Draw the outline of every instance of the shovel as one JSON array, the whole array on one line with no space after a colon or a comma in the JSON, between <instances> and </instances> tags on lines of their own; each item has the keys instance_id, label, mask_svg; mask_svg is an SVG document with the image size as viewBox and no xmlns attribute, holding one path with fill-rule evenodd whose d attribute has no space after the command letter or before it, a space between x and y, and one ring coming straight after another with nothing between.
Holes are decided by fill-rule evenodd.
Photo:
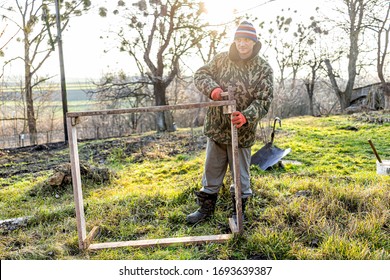
<instances>
[{"instance_id":1,"label":"shovel","mask_svg":"<svg viewBox=\"0 0 390 280\"><path fill-rule=\"evenodd\" d=\"M273 130L271 134L271 141L264 146L254 154L251 158L251 165L253 164L257 165L263 170L265 170L279 162L282 158L286 156L291 150L290 148L283 150L273 145L274 138L275 134L275 129L276 123L278 120L280 127L281 125L281 121L277 116L274 121Z\"/></svg>"}]
</instances>

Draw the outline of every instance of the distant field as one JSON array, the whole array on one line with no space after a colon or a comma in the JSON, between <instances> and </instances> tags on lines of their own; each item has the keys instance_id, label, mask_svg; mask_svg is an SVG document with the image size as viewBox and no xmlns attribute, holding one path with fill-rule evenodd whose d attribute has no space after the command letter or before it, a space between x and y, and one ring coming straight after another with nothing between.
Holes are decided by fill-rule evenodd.
<instances>
[{"instance_id":1,"label":"distant field","mask_svg":"<svg viewBox=\"0 0 390 280\"><path fill-rule=\"evenodd\" d=\"M97 109L99 102L95 100L91 100L87 98L84 95L84 97L80 95L68 95L68 111L77 111L90 110ZM3 110L2 110L6 115L8 111L10 115L11 113L15 111L15 108L20 108L20 105L19 101L7 101L2 103ZM61 97L59 97L58 100L56 99L45 104L45 107L55 107L62 108L62 104Z\"/></svg>"},{"instance_id":2,"label":"distant field","mask_svg":"<svg viewBox=\"0 0 390 280\"><path fill-rule=\"evenodd\" d=\"M68 102L72 101L81 100L89 100L90 98L87 94L86 92L94 88L94 85L90 84L69 84L66 86L67 94L67 98ZM57 93L54 96L54 101L61 101L61 90L60 85L54 85L56 86L50 85L49 87L49 85L45 88L46 87L41 87L41 89L46 90L53 90ZM11 93L20 92L20 87L15 86L12 86L4 88L0 92L0 100L2 99L1 96L2 92L4 95Z\"/></svg>"},{"instance_id":3,"label":"distant field","mask_svg":"<svg viewBox=\"0 0 390 280\"><path fill-rule=\"evenodd\" d=\"M92 88L95 87L92 83L67 83L66 86L67 90L87 90ZM19 91L20 89L20 85L8 85L3 88L5 92L10 92ZM60 90L61 89L61 85L59 84L47 84L49 85L39 87L42 89L56 89Z\"/></svg>"},{"instance_id":4,"label":"distant field","mask_svg":"<svg viewBox=\"0 0 390 280\"><path fill-rule=\"evenodd\" d=\"M91 90L95 87L93 84L83 83L85 84L73 83L67 85L67 93L68 111L74 112L75 111L98 110L102 108L101 103L93 99L86 91ZM21 101L19 100L13 101L15 100L10 101L9 99L16 99L12 98L12 94L16 94L20 99L20 88L16 86L9 86L5 88L0 88L0 94L1 110L5 115L10 117L16 110L20 110L21 106ZM62 107L62 99L60 85L48 85L46 89L49 90L49 89L54 90L53 96L50 101L45 103L45 107L58 107L58 111L61 111ZM39 98L34 102L34 106L38 107L39 103ZM127 108L127 103L123 103L120 107ZM20 115L17 111L15 115ZM11 97L9 96L11 93Z\"/></svg>"},{"instance_id":5,"label":"distant field","mask_svg":"<svg viewBox=\"0 0 390 280\"><path fill-rule=\"evenodd\" d=\"M68 111L71 112L80 111L93 110L98 109L99 106L99 102L90 100L74 100L68 102ZM51 103L51 106L55 107L62 108L62 102L60 101L56 101Z\"/></svg>"},{"instance_id":6,"label":"distant field","mask_svg":"<svg viewBox=\"0 0 390 280\"><path fill-rule=\"evenodd\" d=\"M87 94L87 90L93 89L91 88L95 87L91 84L75 84L67 84L67 91L68 111L78 111L93 110L98 108L98 102L95 100L91 100L91 97ZM16 86L9 86L11 87L3 88L3 92L0 92L0 100L2 103L3 110L2 110L5 115L12 115L15 110L20 106L20 101L2 101L2 97L2 96L6 97L7 94L18 92L20 91L20 88ZM52 91L54 87L55 92L52 97L52 101L44 107L58 107L58 111L62 111L62 101L61 90L60 85L57 86L47 86L47 89L52 89ZM38 105L38 100L34 103Z\"/></svg>"}]
</instances>

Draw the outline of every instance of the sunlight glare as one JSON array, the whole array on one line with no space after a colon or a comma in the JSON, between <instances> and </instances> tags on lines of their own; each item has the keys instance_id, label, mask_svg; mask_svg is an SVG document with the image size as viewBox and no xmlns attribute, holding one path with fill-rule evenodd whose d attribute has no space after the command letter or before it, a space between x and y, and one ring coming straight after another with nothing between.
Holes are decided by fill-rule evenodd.
<instances>
[{"instance_id":1,"label":"sunlight glare","mask_svg":"<svg viewBox=\"0 0 390 280\"><path fill-rule=\"evenodd\" d=\"M210 0L204 0L205 7L207 12L206 12L205 16L207 21L211 24L222 24L233 21L234 19L234 13L236 9L237 11L237 2L232 0L228 1Z\"/></svg>"}]
</instances>

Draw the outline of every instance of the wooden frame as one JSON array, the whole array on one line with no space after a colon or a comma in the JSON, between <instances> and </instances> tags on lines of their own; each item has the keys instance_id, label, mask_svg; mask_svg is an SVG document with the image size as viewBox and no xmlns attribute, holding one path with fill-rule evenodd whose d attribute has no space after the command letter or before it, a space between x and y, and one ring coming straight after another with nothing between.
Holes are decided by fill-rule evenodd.
<instances>
[{"instance_id":1,"label":"wooden frame","mask_svg":"<svg viewBox=\"0 0 390 280\"><path fill-rule=\"evenodd\" d=\"M90 233L86 235L86 223L84 209L82 189L80 168L77 139L77 126L80 122L80 117L100 115L118 114L122 114L140 112L157 112L169 110L190 109L197 108L225 106L224 112L230 114L236 110L236 103L233 99L233 90L229 87L228 94L229 100L221 101L199 103L161 106L147 107L124 109L94 111L74 112L67 112L67 125L68 131L72 178L75 205L79 247L82 250L95 250L109 248L114 248L128 246L134 247L163 246L175 244L195 244L211 242L223 242L231 238L232 234L228 234L171 238L114 242L99 243L93 244L92 242L99 230L98 226L94 226ZM233 168L235 189L237 219L237 223L231 218L229 218L229 223L232 233L235 234L241 234L243 229L242 218L242 206L241 197L240 170L238 160L238 145L237 130L233 123L231 127L232 131Z\"/></svg>"}]
</instances>

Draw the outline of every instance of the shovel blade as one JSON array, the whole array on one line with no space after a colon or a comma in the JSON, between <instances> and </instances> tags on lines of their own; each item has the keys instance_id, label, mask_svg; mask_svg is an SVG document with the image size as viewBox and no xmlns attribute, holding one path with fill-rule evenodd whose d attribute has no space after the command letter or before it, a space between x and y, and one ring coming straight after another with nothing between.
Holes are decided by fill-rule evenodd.
<instances>
[{"instance_id":1,"label":"shovel blade","mask_svg":"<svg viewBox=\"0 0 390 280\"><path fill-rule=\"evenodd\" d=\"M275 146L272 146L272 143L268 143L264 146L251 157L251 165L253 164L258 165L263 171L279 162L282 158L286 156L291 150L290 148L283 150Z\"/></svg>"}]
</instances>

